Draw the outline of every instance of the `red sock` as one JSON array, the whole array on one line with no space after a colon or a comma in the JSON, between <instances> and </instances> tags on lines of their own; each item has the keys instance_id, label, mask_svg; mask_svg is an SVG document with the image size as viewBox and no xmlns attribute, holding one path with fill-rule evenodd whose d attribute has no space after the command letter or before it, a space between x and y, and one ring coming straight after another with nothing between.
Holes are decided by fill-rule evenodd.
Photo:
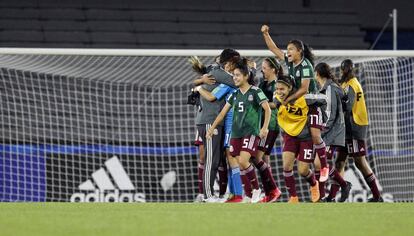
<instances>
[{"instance_id":1,"label":"red sock","mask_svg":"<svg viewBox=\"0 0 414 236\"><path fill-rule=\"evenodd\" d=\"M226 193L228 180L227 167L225 166L219 166L218 170L219 176L219 195L221 196L225 194Z\"/></svg>"},{"instance_id":2,"label":"red sock","mask_svg":"<svg viewBox=\"0 0 414 236\"><path fill-rule=\"evenodd\" d=\"M381 196L380 195L376 181L376 178L374 174L372 172L371 174L365 177L365 180L368 185L370 188L373 195L373 198L377 199Z\"/></svg>"},{"instance_id":3,"label":"red sock","mask_svg":"<svg viewBox=\"0 0 414 236\"><path fill-rule=\"evenodd\" d=\"M204 167L204 163L199 163L198 168L198 186L199 194L203 194L203 183Z\"/></svg>"},{"instance_id":4,"label":"red sock","mask_svg":"<svg viewBox=\"0 0 414 236\"><path fill-rule=\"evenodd\" d=\"M321 168L323 168L327 167L326 149L325 143L323 141L322 143L314 145L314 148L319 157L321 166Z\"/></svg>"},{"instance_id":5,"label":"red sock","mask_svg":"<svg viewBox=\"0 0 414 236\"><path fill-rule=\"evenodd\" d=\"M320 197L321 199L325 197L325 183L327 182L321 182L319 181L320 175L320 171L315 171L315 174L314 172L316 180L319 182L319 187Z\"/></svg>"},{"instance_id":6,"label":"red sock","mask_svg":"<svg viewBox=\"0 0 414 236\"><path fill-rule=\"evenodd\" d=\"M335 182L331 184L330 192L329 193L328 198L333 199L335 199L336 195L340 188L340 185L337 183Z\"/></svg>"},{"instance_id":7,"label":"red sock","mask_svg":"<svg viewBox=\"0 0 414 236\"><path fill-rule=\"evenodd\" d=\"M293 171L284 171L283 173L285 181L285 184L288 191L290 197L296 197L297 195L296 189L295 180L293 173Z\"/></svg>"},{"instance_id":8,"label":"red sock","mask_svg":"<svg viewBox=\"0 0 414 236\"><path fill-rule=\"evenodd\" d=\"M345 180L343 178L335 168L336 167L330 167L330 169L329 176L330 176L332 180L336 181L341 187L341 188L345 188L347 184Z\"/></svg>"},{"instance_id":9,"label":"red sock","mask_svg":"<svg viewBox=\"0 0 414 236\"><path fill-rule=\"evenodd\" d=\"M244 170L243 169L240 173L241 175L241 179L243 186L244 191L246 196L250 198L252 197L252 191L251 184Z\"/></svg>"},{"instance_id":10,"label":"red sock","mask_svg":"<svg viewBox=\"0 0 414 236\"><path fill-rule=\"evenodd\" d=\"M251 164L245 171L246 175L248 178L250 182L253 189L259 189L259 185L255 171L254 167Z\"/></svg>"},{"instance_id":11,"label":"red sock","mask_svg":"<svg viewBox=\"0 0 414 236\"><path fill-rule=\"evenodd\" d=\"M316 182L315 174L310 170L309 171L309 172L307 176L304 176L306 180L311 186L315 186Z\"/></svg>"},{"instance_id":12,"label":"red sock","mask_svg":"<svg viewBox=\"0 0 414 236\"><path fill-rule=\"evenodd\" d=\"M267 195L272 191L277 188L277 186L274 179L270 169L269 165L264 162L265 161L259 161L261 162L257 163L256 167L259 171L262 181L263 187L265 191L266 195Z\"/></svg>"}]
</instances>

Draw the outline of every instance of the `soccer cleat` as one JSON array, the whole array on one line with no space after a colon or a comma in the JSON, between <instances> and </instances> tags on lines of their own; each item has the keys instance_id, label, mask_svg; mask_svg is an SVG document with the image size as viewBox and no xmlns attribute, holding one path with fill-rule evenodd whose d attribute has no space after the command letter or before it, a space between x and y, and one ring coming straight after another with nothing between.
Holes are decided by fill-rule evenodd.
<instances>
[{"instance_id":1,"label":"soccer cleat","mask_svg":"<svg viewBox=\"0 0 414 236\"><path fill-rule=\"evenodd\" d=\"M227 203L242 203L243 201L243 197L238 195L235 195L233 196L226 201L224 202Z\"/></svg>"},{"instance_id":2,"label":"soccer cleat","mask_svg":"<svg viewBox=\"0 0 414 236\"><path fill-rule=\"evenodd\" d=\"M298 196L291 196L288 202L288 203L295 204L299 203L299 199Z\"/></svg>"},{"instance_id":3,"label":"soccer cleat","mask_svg":"<svg viewBox=\"0 0 414 236\"><path fill-rule=\"evenodd\" d=\"M329 174L329 167L325 167L320 170L320 174L319 181L322 182L326 182L328 180Z\"/></svg>"},{"instance_id":4,"label":"soccer cleat","mask_svg":"<svg viewBox=\"0 0 414 236\"><path fill-rule=\"evenodd\" d=\"M280 197L281 193L281 190L280 192L279 188L277 188L275 189L269 193L269 195L264 197L259 201L262 203L272 203L276 201L278 201L276 200Z\"/></svg>"},{"instance_id":5,"label":"soccer cleat","mask_svg":"<svg viewBox=\"0 0 414 236\"><path fill-rule=\"evenodd\" d=\"M203 202L204 196L203 194L198 194L195 199L194 202L197 203Z\"/></svg>"},{"instance_id":6,"label":"soccer cleat","mask_svg":"<svg viewBox=\"0 0 414 236\"><path fill-rule=\"evenodd\" d=\"M352 184L351 183L347 181L346 183L346 187L345 188L341 188L341 196L339 200L337 201L340 202L345 202L347 199L349 195L350 191L352 187Z\"/></svg>"},{"instance_id":7,"label":"soccer cleat","mask_svg":"<svg viewBox=\"0 0 414 236\"><path fill-rule=\"evenodd\" d=\"M311 200L313 203L318 202L320 198L319 185L318 181L316 181L316 184L310 188L311 194Z\"/></svg>"},{"instance_id":8,"label":"soccer cleat","mask_svg":"<svg viewBox=\"0 0 414 236\"><path fill-rule=\"evenodd\" d=\"M383 198L381 196L378 198L372 198L368 199L368 202L384 202Z\"/></svg>"},{"instance_id":9,"label":"soccer cleat","mask_svg":"<svg viewBox=\"0 0 414 236\"><path fill-rule=\"evenodd\" d=\"M253 189L252 194L251 203L257 203L261 200L260 198L261 190L260 188L258 189Z\"/></svg>"},{"instance_id":10,"label":"soccer cleat","mask_svg":"<svg viewBox=\"0 0 414 236\"><path fill-rule=\"evenodd\" d=\"M324 197L326 198L320 199L324 202L331 203L335 203L336 201L337 200L328 197Z\"/></svg>"},{"instance_id":11,"label":"soccer cleat","mask_svg":"<svg viewBox=\"0 0 414 236\"><path fill-rule=\"evenodd\" d=\"M212 196L212 197L205 199L203 199L203 202L208 203L220 203L219 198L215 196Z\"/></svg>"}]
</instances>

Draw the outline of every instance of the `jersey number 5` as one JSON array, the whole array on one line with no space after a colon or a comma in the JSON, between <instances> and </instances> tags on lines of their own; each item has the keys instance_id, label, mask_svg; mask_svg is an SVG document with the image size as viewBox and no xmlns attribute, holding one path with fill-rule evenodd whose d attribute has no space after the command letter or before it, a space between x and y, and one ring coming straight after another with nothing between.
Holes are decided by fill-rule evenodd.
<instances>
[{"instance_id":1,"label":"jersey number 5","mask_svg":"<svg viewBox=\"0 0 414 236\"><path fill-rule=\"evenodd\" d=\"M238 105L238 112L244 112L243 102L239 102Z\"/></svg>"}]
</instances>

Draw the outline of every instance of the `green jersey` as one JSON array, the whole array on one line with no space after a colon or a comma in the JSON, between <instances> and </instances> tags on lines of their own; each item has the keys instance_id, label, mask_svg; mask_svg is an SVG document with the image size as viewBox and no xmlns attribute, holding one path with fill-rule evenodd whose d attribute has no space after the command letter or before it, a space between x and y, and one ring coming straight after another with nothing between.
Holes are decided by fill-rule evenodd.
<instances>
[{"instance_id":1,"label":"green jersey","mask_svg":"<svg viewBox=\"0 0 414 236\"><path fill-rule=\"evenodd\" d=\"M232 107L233 113L233 118L231 138L240 138L252 135L258 136L260 131L260 127L262 115L263 110L261 106L262 103L268 100L266 96L260 88L252 86L243 94L239 89L230 96L227 101Z\"/></svg>"},{"instance_id":2,"label":"green jersey","mask_svg":"<svg viewBox=\"0 0 414 236\"><path fill-rule=\"evenodd\" d=\"M269 83L265 80L260 81L260 82L258 87L261 89L266 96L269 101L273 101L273 96L274 92L276 89L276 80L274 80ZM271 112L271 116L268 129L274 131L279 131L279 127L277 121L277 109L272 109ZM263 122L265 120L262 120L262 124Z\"/></svg>"},{"instance_id":3,"label":"green jersey","mask_svg":"<svg viewBox=\"0 0 414 236\"><path fill-rule=\"evenodd\" d=\"M290 77L295 80L295 88L297 89L301 88L302 80L306 80L309 79L310 81L308 92L309 93L315 93L319 90L317 90L316 82L314 76L314 70L312 65L308 59L304 58L303 59L300 64L296 65L296 66L291 62L289 62L287 56L285 56L285 61L288 68L288 72Z\"/></svg>"}]
</instances>

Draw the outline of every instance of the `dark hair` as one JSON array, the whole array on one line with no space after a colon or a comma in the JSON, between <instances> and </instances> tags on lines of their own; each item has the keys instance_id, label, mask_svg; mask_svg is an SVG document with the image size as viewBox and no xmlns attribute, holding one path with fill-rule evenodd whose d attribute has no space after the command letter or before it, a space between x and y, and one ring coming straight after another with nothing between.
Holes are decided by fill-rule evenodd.
<instances>
[{"instance_id":1,"label":"dark hair","mask_svg":"<svg viewBox=\"0 0 414 236\"><path fill-rule=\"evenodd\" d=\"M346 60L342 61L341 66L342 74L340 83L341 82L346 82L350 80L351 78L355 77L354 69L354 65L352 60L350 59L344 59Z\"/></svg>"},{"instance_id":2,"label":"dark hair","mask_svg":"<svg viewBox=\"0 0 414 236\"><path fill-rule=\"evenodd\" d=\"M254 73L249 69L248 62L249 61L247 58L243 57L238 59L234 64L235 65L234 69L239 69L242 74L242 75L246 76L246 75L250 76L248 78L248 82L250 85L254 85L255 84L254 79Z\"/></svg>"},{"instance_id":3,"label":"dark hair","mask_svg":"<svg viewBox=\"0 0 414 236\"><path fill-rule=\"evenodd\" d=\"M337 84L338 85L340 84L334 75L330 67L327 63L321 62L323 63L320 63L315 66L315 71L322 77L331 80Z\"/></svg>"},{"instance_id":4,"label":"dark hair","mask_svg":"<svg viewBox=\"0 0 414 236\"><path fill-rule=\"evenodd\" d=\"M302 51L302 56L310 61L313 67L314 65L315 57L312 51L312 49L309 45L305 44L300 40L294 39L295 40L291 40L288 42L288 46L289 44L293 44L297 49Z\"/></svg>"},{"instance_id":5,"label":"dark hair","mask_svg":"<svg viewBox=\"0 0 414 236\"><path fill-rule=\"evenodd\" d=\"M279 75L276 81L278 83L282 83L292 88L294 88L295 83L293 79L290 76L284 75L280 76Z\"/></svg>"},{"instance_id":6,"label":"dark hair","mask_svg":"<svg viewBox=\"0 0 414 236\"><path fill-rule=\"evenodd\" d=\"M277 60L273 57L268 57L264 59L268 63L271 68L275 69L276 75L277 76L283 76L283 68L278 61L279 60Z\"/></svg>"},{"instance_id":7,"label":"dark hair","mask_svg":"<svg viewBox=\"0 0 414 236\"><path fill-rule=\"evenodd\" d=\"M220 58L219 61L220 64L223 65L227 62L234 60L240 56L239 52L233 49L224 49L221 53L219 57Z\"/></svg>"}]
</instances>

